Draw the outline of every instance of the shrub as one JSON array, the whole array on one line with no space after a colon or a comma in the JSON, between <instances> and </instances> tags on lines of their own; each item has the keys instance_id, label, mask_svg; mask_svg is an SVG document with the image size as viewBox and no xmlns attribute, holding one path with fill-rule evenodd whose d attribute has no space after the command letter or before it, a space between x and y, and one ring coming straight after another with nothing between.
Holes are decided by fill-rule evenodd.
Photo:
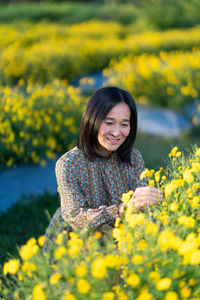
<instances>
[{"instance_id":1,"label":"shrub","mask_svg":"<svg viewBox=\"0 0 200 300\"><path fill-rule=\"evenodd\" d=\"M108 77L109 81L109 84L117 85L123 87L131 92L139 102L147 104L150 103L154 105L176 108L180 108L181 106L191 102L191 100L198 98L200 94L200 52L198 49L194 48L192 52L175 51L169 53L161 51L159 55L153 54L143 54L139 56L131 56L125 57L120 60L112 60L109 67L104 70L104 75Z\"/></svg>"},{"instance_id":2,"label":"shrub","mask_svg":"<svg viewBox=\"0 0 200 300\"><path fill-rule=\"evenodd\" d=\"M138 34L134 34L134 26L124 26L115 22L103 22L93 21L67 26L41 22L35 25L29 22L24 23L20 22L12 24L0 26L0 42L1 46L0 53L1 57L0 66L0 82L4 85L16 83L23 78L25 83L36 82L45 83L51 81L56 78L71 80L77 77L96 71L100 70L108 65L111 58L118 58L122 55L148 53L158 53L161 51L168 51L181 49L190 50L195 46L200 46L200 28L198 27L185 30L174 30L163 32L149 32Z\"/></svg>"},{"instance_id":3,"label":"shrub","mask_svg":"<svg viewBox=\"0 0 200 300\"><path fill-rule=\"evenodd\" d=\"M13 89L7 86L1 89L0 116L0 137L1 141L0 150L0 161L2 165L6 163L9 166L15 163L24 163L31 162L45 164L46 158L55 158L57 153L65 152L75 144L78 138L79 126L80 120L83 112L84 102L84 98L80 96L79 90L65 84L67 83L54 80L54 82L42 86L28 85L23 93L22 87L17 86Z\"/></svg>"}]
</instances>

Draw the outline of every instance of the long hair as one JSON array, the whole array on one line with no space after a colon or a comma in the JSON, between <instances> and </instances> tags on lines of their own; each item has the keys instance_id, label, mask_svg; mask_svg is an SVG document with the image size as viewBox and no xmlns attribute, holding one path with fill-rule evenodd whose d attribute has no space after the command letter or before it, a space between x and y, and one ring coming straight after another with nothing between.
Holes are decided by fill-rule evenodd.
<instances>
[{"instance_id":1,"label":"long hair","mask_svg":"<svg viewBox=\"0 0 200 300\"><path fill-rule=\"evenodd\" d=\"M80 133L79 140L77 146L80 150L81 149L91 160L100 155L94 150L98 145L98 134L101 124L108 114L113 107L122 102L126 103L129 107L131 112L130 125L130 132L128 136L124 142L116 151L120 159L125 162L131 164L131 153L136 136L137 130L137 111L135 103L133 99L130 94L126 91L122 89L115 87L103 87L96 91L92 96L88 103L85 111L82 118L80 129Z\"/></svg>"}]
</instances>

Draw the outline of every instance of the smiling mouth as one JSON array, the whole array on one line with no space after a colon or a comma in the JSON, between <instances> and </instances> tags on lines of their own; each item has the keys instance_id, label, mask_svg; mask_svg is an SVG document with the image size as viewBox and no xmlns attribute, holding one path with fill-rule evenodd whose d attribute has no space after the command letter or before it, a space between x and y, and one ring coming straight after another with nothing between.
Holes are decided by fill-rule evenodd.
<instances>
[{"instance_id":1,"label":"smiling mouth","mask_svg":"<svg viewBox=\"0 0 200 300\"><path fill-rule=\"evenodd\" d=\"M107 139L109 142L110 143L114 145L118 143L119 143L120 139L115 139L107 138Z\"/></svg>"}]
</instances>

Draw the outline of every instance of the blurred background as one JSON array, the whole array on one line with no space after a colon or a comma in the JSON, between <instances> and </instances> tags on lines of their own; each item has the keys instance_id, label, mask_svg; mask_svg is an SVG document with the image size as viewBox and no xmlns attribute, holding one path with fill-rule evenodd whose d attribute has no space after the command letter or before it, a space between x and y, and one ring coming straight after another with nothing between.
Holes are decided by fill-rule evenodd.
<instances>
[{"instance_id":1,"label":"blurred background","mask_svg":"<svg viewBox=\"0 0 200 300\"><path fill-rule=\"evenodd\" d=\"M130 91L137 104L139 121L138 125L139 129L135 147L139 149L144 158L146 167L157 169L167 166L169 153L174 146L178 146L183 155L188 155L194 145L199 146L200 126L200 0L133 0L61 1L57 0L33 1L0 1L0 6L0 231L1 229L0 246L4 250L1 255L2 261L10 253L16 253L16 245L20 245L32 236L36 237L43 233L54 211L59 205L56 189L56 183L54 171L56 159L75 145L78 137L80 120L86 104L94 90L103 85L115 85Z\"/></svg>"}]
</instances>

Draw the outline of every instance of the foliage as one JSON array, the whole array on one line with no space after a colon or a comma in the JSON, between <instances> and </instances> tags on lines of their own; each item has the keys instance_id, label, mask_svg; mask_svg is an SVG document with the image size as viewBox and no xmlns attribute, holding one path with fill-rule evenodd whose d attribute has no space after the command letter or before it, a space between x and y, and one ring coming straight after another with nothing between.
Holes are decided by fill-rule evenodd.
<instances>
[{"instance_id":1,"label":"foliage","mask_svg":"<svg viewBox=\"0 0 200 300\"><path fill-rule=\"evenodd\" d=\"M133 25L125 26L115 22L101 22L93 21L67 26L59 24L48 23L42 22L35 25L29 22L16 22L12 24L0 26L0 53L1 57L0 66L0 81L2 85L11 84L16 84L19 80L23 79L25 83L36 82L45 83L51 81L56 78L71 80L75 78L101 69L107 66L112 58L118 58L130 54L136 55L143 53L159 53L160 51L183 50L187 50L191 51L192 48L200 46L200 28L196 27L185 30L171 30L164 33L158 32L150 32L135 34Z\"/></svg>"},{"instance_id":2,"label":"foliage","mask_svg":"<svg viewBox=\"0 0 200 300\"><path fill-rule=\"evenodd\" d=\"M31 21L35 23L40 22L45 20L49 22L59 22L62 24L70 24L79 23L92 20L94 19L102 21L116 21L123 24L129 24L137 21L140 15L140 13L137 8L133 5L129 4L118 4L118 5L106 3L104 4L94 3L94 1L91 3L74 2L70 1L71 2L53 3L24 3L13 5L0 5L0 23L8 23L14 21Z\"/></svg>"},{"instance_id":3,"label":"foliage","mask_svg":"<svg viewBox=\"0 0 200 300\"><path fill-rule=\"evenodd\" d=\"M200 186L199 182L200 174L200 149L196 148L191 156L187 160L182 155L176 146L170 153L171 162L166 170L161 169L157 171L145 169L140 178L147 177L150 185L159 186L165 195L165 200L154 207L149 207L142 212L136 213L131 206L125 211L125 216L122 220L118 218L115 223L115 227L112 232L113 240L108 232L103 239L100 232L88 234L72 232L67 240L65 232L59 234L52 250L43 254L41 248L45 240L42 235L38 240L31 238L19 250L20 257L5 262L3 269L4 276L1 291L1 296L7 299L24 299L28 297L35 299L82 299L87 296L91 299L187 299L198 299L200 288L199 280L200 272L199 266L200 260L200 233L199 229L200 215L200 197L199 192ZM122 196L122 201L127 203L134 192L130 191Z\"/></svg>"},{"instance_id":4,"label":"foliage","mask_svg":"<svg viewBox=\"0 0 200 300\"><path fill-rule=\"evenodd\" d=\"M25 243L29 239L33 236L37 238L44 233L50 221L51 217L56 209L59 205L59 203L57 195L51 195L46 193L40 196L32 195L28 197L24 197L19 201L12 205L10 209L0 214L0 230L1 234L0 239L0 264L1 264L10 257L16 257L18 252L19 247Z\"/></svg>"},{"instance_id":5,"label":"foliage","mask_svg":"<svg viewBox=\"0 0 200 300\"><path fill-rule=\"evenodd\" d=\"M145 0L141 3L144 9L144 18L147 19L147 23L153 23L156 28L161 28L164 30L171 28L184 28L192 26L195 24L199 24L200 10L200 2L197 0L153 0L148 1ZM146 5L143 3L146 1Z\"/></svg>"},{"instance_id":6,"label":"foliage","mask_svg":"<svg viewBox=\"0 0 200 300\"><path fill-rule=\"evenodd\" d=\"M89 0L79 0L81 1L73 0L69 1L65 0L42 0L39 4L29 0L10 0L12 1L1 0L0 3L6 3L11 2L16 5L1 5L0 14L0 22L9 22L13 20L32 20L35 22L45 19L51 21L70 23L75 23L93 19L94 18L100 20L114 20L126 24L134 23L135 26L139 31L151 28L165 30L168 28L184 28L194 26L199 24L200 14L200 5L199 0L118 0L97 0L93 1Z\"/></svg>"},{"instance_id":7,"label":"foliage","mask_svg":"<svg viewBox=\"0 0 200 300\"><path fill-rule=\"evenodd\" d=\"M121 86L128 90L142 103L150 103L154 105L169 107L174 108L179 108L183 105L189 103L193 100L197 99L200 95L200 53L199 49L194 48L192 52L175 51L168 53L161 51L159 55L151 54L143 54L139 56L130 56L123 58L119 61L115 60L111 61L110 67L104 70L104 74L108 76L110 84Z\"/></svg>"},{"instance_id":8,"label":"foliage","mask_svg":"<svg viewBox=\"0 0 200 300\"><path fill-rule=\"evenodd\" d=\"M79 91L71 86L67 86L66 83L56 80L51 84L46 84L45 86L29 85L25 87L25 91L22 91L23 87L17 86L13 89L8 87L1 88L0 117L0 137L1 141L0 150L0 160L1 164L6 164L10 167L13 163L24 162L32 162L44 165L46 157L52 159L56 157L57 153L61 153L69 149L77 142L80 122L84 106L84 98L80 96Z\"/></svg>"},{"instance_id":9,"label":"foliage","mask_svg":"<svg viewBox=\"0 0 200 300\"><path fill-rule=\"evenodd\" d=\"M189 155L191 151L191 145L195 144L200 148L199 133L199 128L195 126L193 131L183 133L172 140L170 137L162 136L156 136L150 135L140 132L138 132L136 139L135 145L136 149L139 149L141 153L145 163L146 167L152 169L156 169L160 167L166 168L169 163L168 158L168 154L175 145L180 149L185 156Z\"/></svg>"}]
</instances>

